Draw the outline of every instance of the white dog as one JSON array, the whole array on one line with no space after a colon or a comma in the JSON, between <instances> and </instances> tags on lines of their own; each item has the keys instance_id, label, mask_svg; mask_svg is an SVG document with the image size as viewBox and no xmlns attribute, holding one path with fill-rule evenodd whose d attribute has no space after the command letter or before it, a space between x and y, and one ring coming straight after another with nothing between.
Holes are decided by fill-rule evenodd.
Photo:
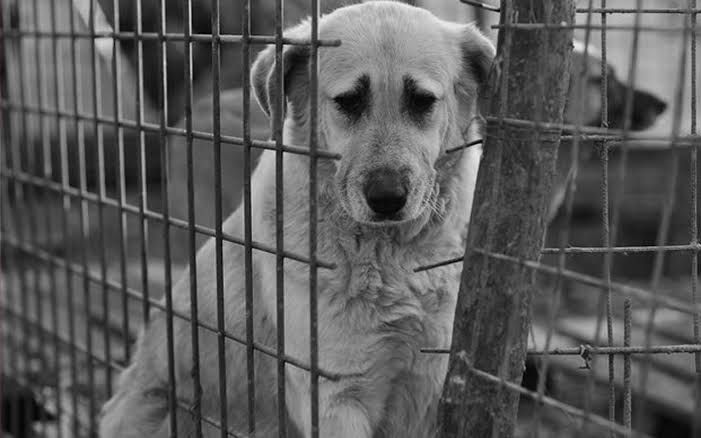
<instances>
[{"instance_id":1,"label":"white dog","mask_svg":"<svg viewBox=\"0 0 701 438\"><path fill-rule=\"evenodd\" d=\"M342 160L319 160L318 258L338 267L318 270L318 353L320 369L343 376L339 380L319 379L319 424L321 437L429 437L436 431L436 410L447 367L447 356L419 353L420 347L449 347L460 271L459 264L414 274L414 267L462 254L479 158L479 149L447 154L444 150L470 140L468 126L474 118L480 89L486 81L494 55L493 45L472 26L441 21L425 10L394 2L371 2L339 9L319 19L320 38L342 40L341 47L319 49L319 149L341 154ZM133 362L121 377L116 394L104 407L100 430L102 438L167 436L169 426L167 403L168 369L165 314L156 310L142 336ZM311 435L310 372L286 364L286 425L277 424L276 359L255 353L255 396L256 436L277 436L278 427L287 427L293 437ZM284 158L284 245L287 250L306 254L309 240L309 157L287 153ZM284 268L285 318L285 354L310 363L309 266L286 259ZM287 45L284 51L286 110L284 143L304 146L309 141L309 48ZM276 256L254 250L252 263L254 339L274 349L276 345ZM253 176L252 218L253 240L275 246L275 154L266 150ZM244 339L246 334L244 248L224 242L223 252L226 331ZM232 431L247 432L247 362L245 346L226 340L226 360L228 421ZM216 334L202 328L198 333L203 415L217 420L220 406ZM215 244L211 240L198 252L196 269L200 321L216 326ZM174 318L176 392L185 405L193 403L191 323ZM270 115L275 94L274 51L270 47L260 54L253 68L254 91L263 109ZM174 288L175 311L190 314L189 273ZM225 233L242 236L245 228L241 207L224 224ZM191 437L194 417L184 410L177 412L178 436ZM309 38L311 25L306 22L288 31L290 37ZM216 430L204 423L205 436L219 436Z\"/></svg>"}]
</instances>

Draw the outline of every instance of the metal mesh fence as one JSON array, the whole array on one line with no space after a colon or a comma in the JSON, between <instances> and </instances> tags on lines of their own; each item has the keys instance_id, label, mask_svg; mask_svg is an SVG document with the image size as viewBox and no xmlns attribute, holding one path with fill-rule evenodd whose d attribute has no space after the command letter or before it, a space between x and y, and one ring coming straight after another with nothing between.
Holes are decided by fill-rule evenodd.
<instances>
[{"instance_id":1,"label":"metal mesh fence","mask_svg":"<svg viewBox=\"0 0 701 438\"><path fill-rule=\"evenodd\" d=\"M276 399L286 400L286 368L310 373L311 436L319 436L319 379L333 381L344 377L319 368L317 297L319 271L332 270L337 266L317 257L318 167L342 157L318 148L318 52L344 43L318 39L319 13L339 5L329 3L270 1L267 9L250 0L237 0L234 26L223 26L232 5L213 0L206 5L142 0L0 0L2 19L2 130L1 181L3 428L11 436L90 436L96 434L100 407L114 392L113 381L127 365L140 327L154 314L165 314L168 374L167 395L171 436L261 436L256 419L256 360L265 355L277 362ZM469 375L522 395L517 430L518 436L685 436L701 434L701 309L698 302L698 243L697 14L701 11L694 0L667 7L650 7L641 0L627 7L608 6L606 0L577 2L576 25L518 23L503 13L500 24L488 25L512 5L508 0L499 5L461 0L484 23L484 31L515 29L554 32L570 27L584 41L583 62L571 75L576 88L569 106L585 107L588 99L599 100L596 127L579 114L561 124L501 118L490 121L559 137L567 144L559 219L549 229L542 260L526 260L477 248L469 249L489 259L520 265L535 276L542 293L534 302L527 368L538 376L532 387L471 367ZM310 144L287 145L283 139L284 94L276 94L271 125L259 137L250 94L252 52L265 44L275 44L275 84L284 89L283 49L290 46L307 46L310 53ZM309 157L309 238L303 249L286 247L283 190L276 190L275 246L256 241L253 229L251 176L261 150L275 151L275 188L284 186L283 156L293 154ZM659 79L674 85L669 132L634 133L641 33L675 35L668 49L679 53L676 75ZM627 195L635 150L656 145L660 158L656 184L663 187L654 242L620 244ZM308 266L309 362L286 354L285 312L285 264L291 261ZM276 346L254 340L254 254L274 255L276 308ZM573 227L584 153L598 153L596 238L585 244L572 244L581 230ZM224 247L243 247L246 323L243 336L226 326ZM247 357L245 430L234 429L239 420L228 417L226 357L232 343ZM619 125L611 128L609 45L620 34L632 35ZM203 238L213 238L217 313L211 322L198 317L198 248ZM190 401L177 398L174 319L189 322L194 389ZM220 404L216 416L202 415L201 345L203 333L216 339L216 361ZM226 164L234 162L240 175L236 182L244 225L241 236L224 232L222 224L232 209L223 193L230 190ZM615 274L624 257L651 254L644 281ZM303 39L283 37L287 14L310 14L312 34ZM229 65L240 65L238 126L229 126ZM582 289L594 303L587 319L569 317L567 297ZM175 311L172 291L180 275L188 277L190 313ZM177 415L193 415L196 430L178 432ZM261 36L254 20L264 13L273 25ZM415 268L420 272L464 261L461 257ZM482 144L479 140L446 150L454 154ZM277 404L278 424L287 423L284 401ZM448 350L428 345L419 354L448 354ZM595 80L587 67L590 57L600 60ZM676 17L672 24L660 25L647 17ZM608 23L611 17L632 17L632 24ZM586 94L593 83L599 95ZM553 375L561 389L552 390ZM661 428L671 421L677 429Z\"/></svg>"}]
</instances>

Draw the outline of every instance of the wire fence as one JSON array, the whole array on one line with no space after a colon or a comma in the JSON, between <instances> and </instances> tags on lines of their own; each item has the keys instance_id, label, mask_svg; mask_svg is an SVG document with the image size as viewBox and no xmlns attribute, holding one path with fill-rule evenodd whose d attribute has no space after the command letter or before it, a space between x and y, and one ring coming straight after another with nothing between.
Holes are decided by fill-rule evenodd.
<instances>
[{"instance_id":1,"label":"wire fence","mask_svg":"<svg viewBox=\"0 0 701 438\"><path fill-rule=\"evenodd\" d=\"M268 436L256 417L256 364L265 356L276 361L277 423L288 423L286 373L292 368L309 373L310 436L319 436L319 382L347 377L319 367L318 310L319 275L337 269L336 263L318 257L318 168L342 157L318 148L318 52L342 45L343 41L319 39L319 15L335 3L270 1L271 35L255 35L256 2L240 0L235 29L223 25L228 5L211 0L206 31L192 29L200 13L191 0L172 6L164 0L107 1L89 0L0 0L1 21L2 203L0 234L2 261L3 405L20 406L28 396L38 407L4 409L0 423L11 436L95 436L101 406L114 392L113 381L128 366L139 328L158 315L164 316L167 370L166 395L171 436ZM646 7L642 0L627 8L607 7L607 0L577 2L576 24L516 22L512 2L459 1L495 24L484 30L536 32L583 31L583 62L570 81L578 87L569 105L585 107L588 99L600 100L598 126L587 125L583 115L558 123L487 116L486 124L524 130L546 139L553 135L571 146L565 166L559 228L551 227L540 258L529 260L479 247L468 247L467 253L521 268L544 291L534 303L526 361L538 376L534 386L468 365L469 376L522 398L516 430L518 436L661 436L649 423L650 413L682 408L675 418L690 436L701 435L701 305L698 298L698 202L697 61L698 9L696 0L680 1L678 7ZM256 138L256 115L250 95L252 53L266 43L275 45L274 81L279 91L284 88L283 54L286 47L305 46L310 52L309 145L287 144L283 138L284 94L277 93L271 105L274 116L264 138ZM283 188L285 154L308 156L309 189L308 240L302 247L289 248L284 219L284 191L276 190L274 245L254 238L252 173L259 153L265 149L275 152L275 188ZM648 32L678 35L678 77L664 78L674 84L670 135L633 132L634 95L640 70L640 34ZM654 245L619 244L631 149L641 145L662 147L669 158L662 182L664 194ZM285 332L285 268L291 261L308 266L309 361L287 353L285 340L297 335ZM600 154L598 244L574 245L573 220L584 149ZM273 343L256 340L253 262L257 253L275 256L276 331ZM632 33L621 126L610 127L609 32ZM226 245L243 248L246 326L237 332L225 324ZM199 318L197 250L201 239L215 239L212 255L217 311L212 320ZM587 320L586 330L558 323L570 284L586 285L596 297L594 324ZM227 357L232 344L246 357L246 420L229 415ZM194 390L187 400L180 396L176 375L176 331L187 328ZM236 160L243 226L240 235L226 232L222 225L229 213L226 164ZM615 274L616 262L627 255L649 254L654 258L645 285ZM201 366L217 366L219 405L215 416L203 412ZM228 63L241 65L238 126L228 125ZM311 35L303 39L283 36L288 10L298 9L310 15ZM686 283L672 291L664 279L671 254L688 264ZM683 183L689 191L683 242L674 242L678 192ZM685 390L683 397L650 392L660 368ZM183 274L189 282L189 312L178 311L172 291ZM599 58L598 96L589 96L588 59ZM667 337L659 320L670 310L683 327ZM577 257L596 257L597 274L570 267ZM463 262L468 255L415 267L418 273ZM651 24L644 18L664 15L683 18L683 26ZM548 386L548 377L557 373L569 390L553 393ZM201 358L202 343L215 342L216 361ZM195 430L178 431L180 415L192 415ZM447 149L454 154L483 145L480 139ZM444 346L427 345L417 354L450 354ZM610 16L633 16L633 25L609 24ZM202 81L196 60L206 59L211 71ZM507 420L497 417L491 433L497 435ZM173 90L173 78L182 78L182 96ZM181 27L172 24L173 9L182 15ZM237 50L235 59L222 56L228 46ZM505 332L520 337L510 319ZM601 38L597 52L590 40L595 33ZM688 182L681 181L683 165L689 167ZM680 367L674 357L694 358ZM689 111L688 126L683 125L685 106ZM502 68L510 55L499 53ZM288 437L285 426L275 432Z\"/></svg>"}]
</instances>

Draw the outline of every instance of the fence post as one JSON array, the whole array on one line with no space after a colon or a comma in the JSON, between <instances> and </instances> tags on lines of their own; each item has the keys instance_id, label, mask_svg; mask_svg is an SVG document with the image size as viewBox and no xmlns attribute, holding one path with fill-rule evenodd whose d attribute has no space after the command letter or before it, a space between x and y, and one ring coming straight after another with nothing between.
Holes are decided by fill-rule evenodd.
<instances>
[{"instance_id":1,"label":"fence post","mask_svg":"<svg viewBox=\"0 0 701 438\"><path fill-rule=\"evenodd\" d=\"M535 122L561 124L568 81L574 9L572 0L502 0L497 62L501 70L500 78L492 81L491 99L487 113L487 131L477 184L455 319L448 373L439 407L439 419L442 437L513 437L519 398L518 394L487 374L519 384L523 373L530 319L529 311L535 275L518 260L539 260L546 225L545 216L554 175L560 129L535 127ZM548 23L550 28L537 30L509 26L508 23Z\"/></svg>"}]
</instances>

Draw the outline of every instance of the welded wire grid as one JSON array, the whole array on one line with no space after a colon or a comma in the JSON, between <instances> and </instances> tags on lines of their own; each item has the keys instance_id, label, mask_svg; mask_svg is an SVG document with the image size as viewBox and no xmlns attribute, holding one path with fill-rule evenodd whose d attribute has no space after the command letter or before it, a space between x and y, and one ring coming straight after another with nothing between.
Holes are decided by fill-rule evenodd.
<instances>
[{"instance_id":1,"label":"welded wire grid","mask_svg":"<svg viewBox=\"0 0 701 438\"><path fill-rule=\"evenodd\" d=\"M247 358L248 435L255 433L255 353L277 359L277 399L285 400L285 366L293 366L310 372L312 436L318 436L318 378L339 378L318 368L317 313L317 269L334 269L334 264L316 258L317 160L337 160L340 156L317 149L317 49L343 42L318 40L318 1L309 0L312 34L304 40L283 37L283 1L275 0L275 35L251 35L251 0L242 0L241 34L222 34L220 26L220 0L212 0L211 34L192 33L192 0L181 1L185 17L182 33L168 29L166 0L158 0L158 31L142 32L142 0L134 1L134 30L121 31L119 0L113 0L109 21L96 0L48 0L50 26L40 26L40 8L47 0L16 1L2 0L2 52L15 55L16 66L3 62L2 106L2 250L3 374L32 389L46 411L31 419L29 410L12 412L28 417L9 419L12 425L34 421L40 433L50 436L82 436L94 433L100 404L112 394L111 378L123 369L133 350L135 313L147 323L151 309L166 313L168 354L168 405L172 437L177 435L177 416L189 411L197 420L197 436L205 426L218 428L223 436L243 436L230 429L231 418L227 418L226 344L232 342L245 346ZM699 145L696 122L696 40L698 8L694 0L679 8L644 8L640 0L631 8L607 8L606 0L588 1L571 27L584 30L587 43L594 32L601 33L601 128L584 127L581 118L570 124L554 125L532 120L495 119L538 132L559 132L573 147L564 206L567 224L571 221L580 149L595 141L601 153L602 246L571 246L569 226L560 231L557 247L544 248L541 252L558 256L554 266L474 249L489 257L515 263L556 279L551 287L544 345L531 346L529 356L544 358L538 366L541 376L547 375L554 356L580 356L585 367L592 368L601 355L608 357L608 413L594 413L595 376L590 371L578 407L545 394L545 379L540 379L535 391L473 368L474 377L487 379L536 401L527 430L538 437L546 406L568 414L573 434L583 434L593 425L614 434L633 435L633 413L644 418L647 396L632 398L633 379L639 378L644 391L654 355L694 355L693 408L694 436L699 436L701 413L701 310L698 301L697 149ZM283 88L282 55L286 45L304 45L310 47L310 144L284 145L282 134L283 95L274 96L271 141L251 139L250 63L253 45L275 44L277 91ZM666 145L671 156L667 188L670 201L664 204L655 246L616 246L620 205L608 199L621 200L629 142ZM683 36L671 136L631 133L632 96L638 68L638 35L642 32L675 32ZM283 247L283 155L289 153L309 156L309 248L305 255ZM284 323L284 265L286 258L309 265L310 363L286 355ZM558 346L555 324L565 280L587 285L600 290L600 311L593 345ZM252 234L251 178L254 151L265 149L276 151L276 244L271 246L254 241ZM254 250L276 255L277 345L273 347L254 342L252 265ZM611 31L633 33L623 129L608 129L607 35ZM245 247L246 337L231 334L224 323L224 280L222 252L224 241ZM221 48L228 44L241 44L243 128L241 137L221 134ZM222 230L222 148L242 148L244 237L229 235ZM218 312L214 322L197 321L196 236L214 237ZM193 44L211 44L212 130L208 132L193 128ZM201 329L216 335L220 406L217 418L201 415L199 334ZM691 154L689 244L667 244L681 150ZM188 219L175 218L169 211L169 136L186 138ZM176 398L173 317L191 322L194 398L185 402ZM213 228L196 223L193 154L211 153L214 162L215 224ZM184 128L169 127L168 44L179 43L184 54ZM666 308L691 316L694 342L654 346L655 313ZM655 253L655 260L649 288L612 280L614 254ZM689 300L665 294L660 285L666 253L689 254L691 269ZM158 95L156 119L150 117L145 101L143 55L146 42L158 44ZM190 265L190 314L173 310L173 278L185 263ZM567 254L599 254L602 258L601 276L586 275L566 268ZM649 308L643 345L631 345L631 316L634 308ZM685 16L684 27L641 25L645 14L671 14ZM160 180L154 184L147 174L147 147L159 148ZM125 42L136 45L134 77L122 77L126 62L121 55ZM613 296L624 296L623 333L614 334ZM514 24L509 17L496 29L563 29L562 24ZM615 186L609 183L609 150L619 148L621 153ZM42 82L42 47L50 47L51 83ZM634 14L634 26L607 25L610 14ZM173 241L183 237L187 247L181 265L175 264ZM485 14L501 12L499 7L482 2L460 0ZM105 161L107 133L113 134L117 163ZM136 195L127 191L129 164L136 162ZM193 150L195 139L211 140L212 151ZM681 106L690 106L691 126L681 126ZM616 356L624 357L622 385L616 380ZM417 271L460 262L461 258L419 267ZM34 72L22 46L31 41ZM32 85L8 82L10 78L34 78ZM97 168L96 183L89 185L88 167ZM137 133L135 148L125 143L127 133ZM111 85L101 83L104 69L111 71ZM444 354L448 351L427 346L424 354ZM452 154L481 143L477 141L447 151ZM279 403L278 422L285 424L284 403ZM110 165L117 176L109 184L105 173ZM111 105L103 103L103 90L111 90ZM583 79L576 99L585 100ZM68 23L60 21L62 9L68 11ZM97 149L89 164L87 147ZM133 95L124 95L124 86L133 86ZM643 358L640 368L632 368L635 358ZM151 145L145 136L154 134L158 139ZM598 338L606 325L606 341ZM594 16L600 17L600 25L591 24ZM691 93L682 93L687 82ZM30 21L15 18L30 15Z\"/></svg>"}]
</instances>

